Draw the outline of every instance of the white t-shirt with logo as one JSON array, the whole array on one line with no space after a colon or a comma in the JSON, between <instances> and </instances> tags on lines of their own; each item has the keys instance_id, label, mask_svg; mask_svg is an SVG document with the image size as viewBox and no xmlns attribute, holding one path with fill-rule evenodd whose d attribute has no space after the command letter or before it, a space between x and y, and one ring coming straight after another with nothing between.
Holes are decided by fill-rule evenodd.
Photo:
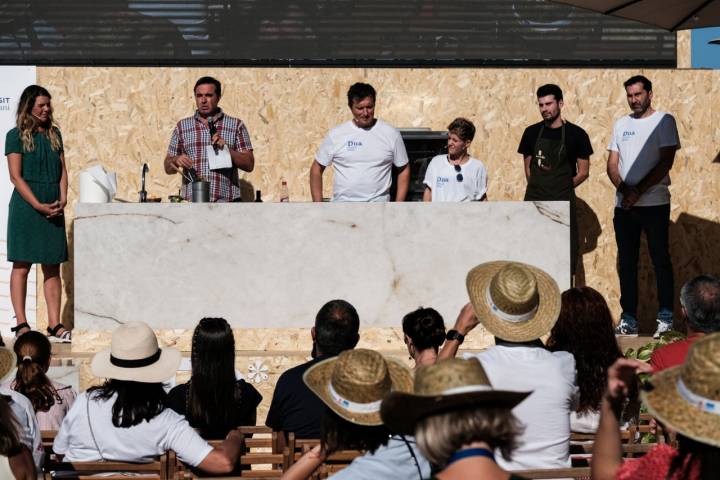
<instances>
[{"instance_id":1,"label":"white t-shirt with logo","mask_svg":"<svg viewBox=\"0 0 720 480\"><path fill-rule=\"evenodd\" d=\"M318 163L326 167L332 164L334 168L333 201L351 201L362 202L389 201L390 193L392 166L401 167L408 164L408 158L402 138L398 130L377 118L375 125L369 129L358 128L351 120L332 129L322 143L315 157Z\"/></svg>"},{"instance_id":2,"label":"white t-shirt with logo","mask_svg":"<svg viewBox=\"0 0 720 480\"><path fill-rule=\"evenodd\" d=\"M619 152L619 173L624 182L631 186L637 185L660 161L660 149L664 147L681 147L675 120L673 116L664 112L656 111L650 116L638 119L628 115L622 117L616 121L608 150ZM669 174L657 184L651 187L640 197L635 206L649 206L664 205L670 203L670 193L668 187L670 183ZM618 192L616 196L616 206L621 207L622 195Z\"/></svg>"},{"instance_id":3,"label":"white t-shirt with logo","mask_svg":"<svg viewBox=\"0 0 720 480\"><path fill-rule=\"evenodd\" d=\"M90 419L88 419L88 392L78 396L75 402L64 419L53 444L54 453L64 454L67 461L99 461L103 459L119 461L146 463L169 450L173 450L182 461L193 466L198 466L213 449L189 424L185 418L169 408L165 408L162 412L150 420L128 428L115 427L112 422L112 411L117 395L107 400L94 398L90 401L89 409Z\"/></svg>"},{"instance_id":4,"label":"white t-shirt with logo","mask_svg":"<svg viewBox=\"0 0 720 480\"><path fill-rule=\"evenodd\" d=\"M432 202L460 202L480 200L487 192L487 170L482 162L471 157L467 163L460 165L461 171L457 172L455 168L449 161L446 154L434 156L427 168L423 183L432 190ZM462 174L463 180L459 181L457 177L458 173Z\"/></svg>"}]
</instances>

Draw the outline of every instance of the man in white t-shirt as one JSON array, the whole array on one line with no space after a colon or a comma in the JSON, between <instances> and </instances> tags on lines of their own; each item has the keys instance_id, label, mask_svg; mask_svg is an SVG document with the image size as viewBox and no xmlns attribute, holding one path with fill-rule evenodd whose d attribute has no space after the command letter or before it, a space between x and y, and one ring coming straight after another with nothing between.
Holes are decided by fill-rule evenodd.
<instances>
[{"instance_id":1,"label":"man in white t-shirt","mask_svg":"<svg viewBox=\"0 0 720 480\"><path fill-rule=\"evenodd\" d=\"M487 171L482 162L470 156L468 149L474 137L475 131L474 125L467 119L461 117L455 119L448 127L448 154L437 155L431 161L427 168L424 179L425 188L422 201L429 202L459 202L487 200Z\"/></svg>"},{"instance_id":2,"label":"man in white t-shirt","mask_svg":"<svg viewBox=\"0 0 720 480\"><path fill-rule=\"evenodd\" d=\"M669 250L668 234L670 214L669 172L680 144L675 120L671 114L654 110L651 106L653 95L651 82L646 77L640 75L629 78L624 84L632 113L622 117L615 122L610 143L607 170L610 179L617 189L616 204L613 221L618 252L620 290L621 318L616 330L616 334L637 336L638 332L637 314L638 292L637 270L641 233L645 231L650 256L655 270L659 308L657 316L657 328L653 338L659 338L662 333L672 328L674 292L672 265Z\"/></svg>"},{"instance_id":3,"label":"man in white t-shirt","mask_svg":"<svg viewBox=\"0 0 720 480\"><path fill-rule=\"evenodd\" d=\"M570 415L576 409L578 397L574 356L566 351L551 352L545 348L540 338L549 333L558 318L561 304L558 286L551 276L538 268L518 262L495 261L478 265L467 274L466 283L471 303L466 305L460 313L453 329L448 331L445 343L439 355L440 360L454 357L465 336L480 323L495 337L495 345L477 354L466 354L464 358L475 357L480 361L493 387L497 389L526 392L533 391L525 400L513 409L513 413L523 426L523 433L517 438L518 446L509 462L497 455L497 463L506 470L564 468L572 466L569 455Z\"/></svg>"},{"instance_id":4,"label":"man in white t-shirt","mask_svg":"<svg viewBox=\"0 0 720 480\"><path fill-rule=\"evenodd\" d=\"M321 144L310 170L310 185L312 200L316 202L322 201L322 178L325 168L332 164L334 168L333 194L332 201L385 202L390 200L390 189L392 181L392 166L398 169L395 201L404 201L408 190L410 173L407 154L402 138L398 130L374 116L376 93L371 85L363 83L354 83L347 93L349 107L354 119L333 128Z\"/></svg>"}]
</instances>

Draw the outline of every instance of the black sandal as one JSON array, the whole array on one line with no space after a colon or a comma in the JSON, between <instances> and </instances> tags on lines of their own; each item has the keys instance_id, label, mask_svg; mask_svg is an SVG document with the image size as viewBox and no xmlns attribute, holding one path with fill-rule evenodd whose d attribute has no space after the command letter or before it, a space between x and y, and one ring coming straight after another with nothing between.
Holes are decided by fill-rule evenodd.
<instances>
[{"instance_id":1,"label":"black sandal","mask_svg":"<svg viewBox=\"0 0 720 480\"><path fill-rule=\"evenodd\" d=\"M11 332L13 332L14 333L16 338L25 333L32 330L30 326L27 322L22 322L24 323L17 324L16 326L11 328ZM20 330L24 329L24 328L28 329L26 331L20 332Z\"/></svg>"},{"instance_id":2,"label":"black sandal","mask_svg":"<svg viewBox=\"0 0 720 480\"><path fill-rule=\"evenodd\" d=\"M55 327L52 328L48 327L47 329L49 340L53 342L66 343L71 342L71 332L65 328L65 327L62 323L58 323ZM64 328L64 332L58 335L58 331Z\"/></svg>"}]
</instances>

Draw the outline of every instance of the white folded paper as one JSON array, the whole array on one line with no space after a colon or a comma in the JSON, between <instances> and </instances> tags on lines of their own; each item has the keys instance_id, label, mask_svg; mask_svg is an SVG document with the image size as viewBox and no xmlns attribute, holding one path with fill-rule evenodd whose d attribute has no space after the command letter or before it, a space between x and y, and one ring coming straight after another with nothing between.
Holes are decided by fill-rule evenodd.
<instances>
[{"instance_id":1,"label":"white folded paper","mask_svg":"<svg viewBox=\"0 0 720 480\"><path fill-rule=\"evenodd\" d=\"M101 165L96 165L81 172L79 177L80 185L80 190L79 201L82 203L108 203L113 199L117 190L116 172L107 172Z\"/></svg>"}]
</instances>

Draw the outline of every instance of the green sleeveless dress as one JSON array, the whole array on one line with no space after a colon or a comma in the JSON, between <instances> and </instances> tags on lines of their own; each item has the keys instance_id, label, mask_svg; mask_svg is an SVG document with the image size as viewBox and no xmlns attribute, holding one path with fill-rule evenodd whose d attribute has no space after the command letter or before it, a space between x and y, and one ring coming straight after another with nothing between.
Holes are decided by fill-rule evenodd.
<instances>
[{"instance_id":1,"label":"green sleeveless dress","mask_svg":"<svg viewBox=\"0 0 720 480\"><path fill-rule=\"evenodd\" d=\"M65 229L65 219L62 215L49 219L33 208L14 189L9 205L7 236L7 261L46 264L60 264L68 259L67 239ZM60 199L60 182L62 171L60 156L63 150L62 143L59 151L54 151L47 136L38 132L34 136L35 151L29 152L24 150L17 127L6 134L5 154L18 153L22 154L21 174L40 203L51 203Z\"/></svg>"}]
</instances>

